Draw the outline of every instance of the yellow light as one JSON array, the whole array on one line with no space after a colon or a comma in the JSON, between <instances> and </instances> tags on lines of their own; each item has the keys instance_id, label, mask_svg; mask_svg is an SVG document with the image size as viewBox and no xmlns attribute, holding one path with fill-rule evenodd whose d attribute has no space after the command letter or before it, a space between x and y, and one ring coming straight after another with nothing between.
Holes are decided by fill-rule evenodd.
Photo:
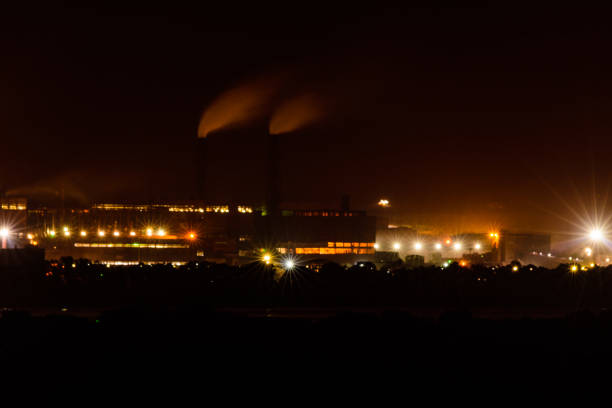
<instances>
[{"instance_id":1,"label":"yellow light","mask_svg":"<svg viewBox=\"0 0 612 408\"><path fill-rule=\"evenodd\" d=\"M591 263L590 266L591 267L593 268L595 265L594 263Z\"/></svg>"},{"instance_id":2,"label":"yellow light","mask_svg":"<svg viewBox=\"0 0 612 408\"><path fill-rule=\"evenodd\" d=\"M401 246L400 245L400 244L396 242L396 243L393 244L393 248L396 250L399 250Z\"/></svg>"},{"instance_id":3,"label":"yellow light","mask_svg":"<svg viewBox=\"0 0 612 408\"><path fill-rule=\"evenodd\" d=\"M33 234L29 233L27 235L27 239L30 240L32 240L34 238Z\"/></svg>"},{"instance_id":4,"label":"yellow light","mask_svg":"<svg viewBox=\"0 0 612 408\"><path fill-rule=\"evenodd\" d=\"M83 231L80 232L80 235L84 237L87 235L87 232L83 230Z\"/></svg>"},{"instance_id":5,"label":"yellow light","mask_svg":"<svg viewBox=\"0 0 612 408\"><path fill-rule=\"evenodd\" d=\"M165 236L166 234L165 230L160 228L159 230L158 228L157 235L161 236Z\"/></svg>"},{"instance_id":6,"label":"yellow light","mask_svg":"<svg viewBox=\"0 0 612 408\"><path fill-rule=\"evenodd\" d=\"M389 204L390 206L389 200L385 199L380 199L378 203L379 206L384 207L389 207Z\"/></svg>"},{"instance_id":7,"label":"yellow light","mask_svg":"<svg viewBox=\"0 0 612 408\"><path fill-rule=\"evenodd\" d=\"M418 251L419 250L421 250L422 246L422 244L418 242L414 244L414 249Z\"/></svg>"},{"instance_id":8,"label":"yellow light","mask_svg":"<svg viewBox=\"0 0 612 408\"><path fill-rule=\"evenodd\" d=\"M105 236L105 231L101 230L98 231L98 236L103 237Z\"/></svg>"},{"instance_id":9,"label":"yellow light","mask_svg":"<svg viewBox=\"0 0 612 408\"><path fill-rule=\"evenodd\" d=\"M65 232L69 231L69 229L66 225L65 227L64 225L63 230Z\"/></svg>"},{"instance_id":10,"label":"yellow light","mask_svg":"<svg viewBox=\"0 0 612 408\"><path fill-rule=\"evenodd\" d=\"M194 239L196 238L196 234L192 232L193 233L189 233L189 239L193 240Z\"/></svg>"},{"instance_id":11,"label":"yellow light","mask_svg":"<svg viewBox=\"0 0 612 408\"><path fill-rule=\"evenodd\" d=\"M448 239L444 242L448 245L450 245L452 241L449 239Z\"/></svg>"},{"instance_id":12,"label":"yellow light","mask_svg":"<svg viewBox=\"0 0 612 408\"><path fill-rule=\"evenodd\" d=\"M576 272L578 269L577 265L572 265L570 269L572 272Z\"/></svg>"},{"instance_id":13,"label":"yellow light","mask_svg":"<svg viewBox=\"0 0 612 408\"><path fill-rule=\"evenodd\" d=\"M48 232L51 237L54 237L56 234L57 233L53 230L51 230Z\"/></svg>"},{"instance_id":14,"label":"yellow light","mask_svg":"<svg viewBox=\"0 0 612 408\"><path fill-rule=\"evenodd\" d=\"M115 231L114 230L113 235L117 237L120 236L120 232L119 231Z\"/></svg>"},{"instance_id":15,"label":"yellow light","mask_svg":"<svg viewBox=\"0 0 612 408\"><path fill-rule=\"evenodd\" d=\"M262 256L263 261L267 264L269 264L271 260L271 256L268 254L264 254L263 258Z\"/></svg>"},{"instance_id":16,"label":"yellow light","mask_svg":"<svg viewBox=\"0 0 612 408\"><path fill-rule=\"evenodd\" d=\"M513 271L515 272L519 270L518 266L516 265L515 264L512 268Z\"/></svg>"},{"instance_id":17,"label":"yellow light","mask_svg":"<svg viewBox=\"0 0 612 408\"><path fill-rule=\"evenodd\" d=\"M64 230L64 236L68 236L66 237L70 236L71 232L70 234L70 231L66 230Z\"/></svg>"},{"instance_id":18,"label":"yellow light","mask_svg":"<svg viewBox=\"0 0 612 408\"><path fill-rule=\"evenodd\" d=\"M147 228L146 231L146 235L148 236L152 236L153 234L153 230L151 228Z\"/></svg>"}]
</instances>

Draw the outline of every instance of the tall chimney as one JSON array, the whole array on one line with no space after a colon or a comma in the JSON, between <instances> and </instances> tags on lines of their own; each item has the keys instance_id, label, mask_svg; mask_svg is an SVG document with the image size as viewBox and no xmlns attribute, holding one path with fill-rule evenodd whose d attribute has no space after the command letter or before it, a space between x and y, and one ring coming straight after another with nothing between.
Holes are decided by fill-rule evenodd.
<instances>
[{"instance_id":1,"label":"tall chimney","mask_svg":"<svg viewBox=\"0 0 612 408\"><path fill-rule=\"evenodd\" d=\"M270 215L278 215L279 211L279 156L278 135L272 134L268 131L267 136L268 160L268 180L266 202L266 212Z\"/></svg>"},{"instance_id":2,"label":"tall chimney","mask_svg":"<svg viewBox=\"0 0 612 408\"><path fill-rule=\"evenodd\" d=\"M195 151L196 181L196 198L201 201L205 204L207 199L206 194L206 183L207 163L208 143L207 138L197 138L196 141Z\"/></svg>"},{"instance_id":3,"label":"tall chimney","mask_svg":"<svg viewBox=\"0 0 612 408\"><path fill-rule=\"evenodd\" d=\"M346 194L343 194L341 198L341 208L340 208L342 212L349 212L350 210L350 195Z\"/></svg>"}]
</instances>

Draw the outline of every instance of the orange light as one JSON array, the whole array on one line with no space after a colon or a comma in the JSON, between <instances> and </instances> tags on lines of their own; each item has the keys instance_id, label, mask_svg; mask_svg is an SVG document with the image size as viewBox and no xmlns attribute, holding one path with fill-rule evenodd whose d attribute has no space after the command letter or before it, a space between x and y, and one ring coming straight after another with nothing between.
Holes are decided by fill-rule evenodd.
<instances>
[{"instance_id":1,"label":"orange light","mask_svg":"<svg viewBox=\"0 0 612 408\"><path fill-rule=\"evenodd\" d=\"M451 240L449 239L448 239L444 242L448 245L452 244L451 243Z\"/></svg>"},{"instance_id":2,"label":"orange light","mask_svg":"<svg viewBox=\"0 0 612 408\"><path fill-rule=\"evenodd\" d=\"M188 234L189 239L193 240L194 239L196 238L196 234L192 232Z\"/></svg>"}]
</instances>

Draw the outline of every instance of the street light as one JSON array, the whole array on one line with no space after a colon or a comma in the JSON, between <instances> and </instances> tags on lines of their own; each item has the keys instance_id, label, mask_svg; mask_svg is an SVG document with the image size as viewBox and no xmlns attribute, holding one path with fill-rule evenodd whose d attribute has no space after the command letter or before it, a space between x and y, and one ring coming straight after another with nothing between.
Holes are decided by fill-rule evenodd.
<instances>
[{"instance_id":1,"label":"street light","mask_svg":"<svg viewBox=\"0 0 612 408\"><path fill-rule=\"evenodd\" d=\"M397 242L393 244L393 248L396 250L399 250L401 246L398 242Z\"/></svg>"}]
</instances>

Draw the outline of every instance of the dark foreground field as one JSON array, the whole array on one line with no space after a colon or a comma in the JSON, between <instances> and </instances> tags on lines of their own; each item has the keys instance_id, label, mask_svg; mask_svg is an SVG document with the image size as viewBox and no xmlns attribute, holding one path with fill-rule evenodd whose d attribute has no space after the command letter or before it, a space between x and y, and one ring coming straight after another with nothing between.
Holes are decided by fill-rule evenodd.
<instances>
[{"instance_id":1,"label":"dark foreground field","mask_svg":"<svg viewBox=\"0 0 612 408\"><path fill-rule=\"evenodd\" d=\"M115 376L174 376L192 372L198 378L230 379L234 381L253 381L270 372L276 374L268 379L274 381L305 376L318 381L330 376L339 379L354 375L363 379L410 378L460 381L468 378L483 382L499 375L541 379L564 373L590 373L608 370L612 361L612 315L605 311L598 314L579 312L556 318L485 319L472 317L470 312L447 311L436 317L415 317L410 313L390 310L377 313L340 312L336 315L314 318L303 315L276 317L248 317L248 313L217 311L205 308L175 309L142 309L132 308L78 316L67 311L35 316L22 310L4 311L0 323L0 361L5 369L55 372L59 370L82 374L108 372Z\"/></svg>"}]
</instances>

